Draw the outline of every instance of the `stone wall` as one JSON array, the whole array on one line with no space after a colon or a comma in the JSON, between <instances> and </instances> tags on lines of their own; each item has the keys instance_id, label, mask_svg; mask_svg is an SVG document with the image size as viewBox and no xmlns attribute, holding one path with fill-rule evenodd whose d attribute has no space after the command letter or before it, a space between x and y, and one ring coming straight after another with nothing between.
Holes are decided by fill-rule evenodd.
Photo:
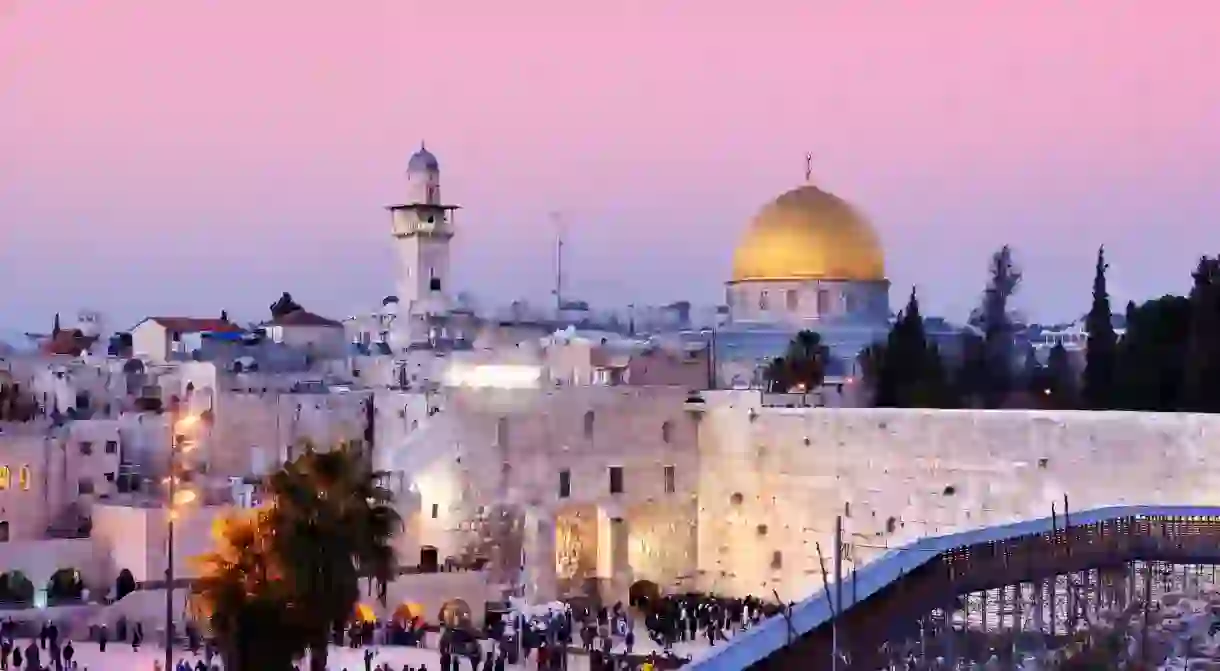
<instances>
[{"instance_id":1,"label":"stone wall","mask_svg":"<svg viewBox=\"0 0 1220 671\"><path fill-rule=\"evenodd\" d=\"M700 426L698 549L701 588L719 592L769 594L773 588L785 599L797 599L821 587L822 576L816 549L819 543L830 569L835 516L844 517L845 541L860 562L918 538L1049 515L1053 507L1062 514L1065 494L1072 509L1081 510L1116 504L1217 504L1220 500L1220 417L1181 414L877 409L786 409L761 407L758 392L718 392L706 394L708 401Z\"/></svg>"}]
</instances>

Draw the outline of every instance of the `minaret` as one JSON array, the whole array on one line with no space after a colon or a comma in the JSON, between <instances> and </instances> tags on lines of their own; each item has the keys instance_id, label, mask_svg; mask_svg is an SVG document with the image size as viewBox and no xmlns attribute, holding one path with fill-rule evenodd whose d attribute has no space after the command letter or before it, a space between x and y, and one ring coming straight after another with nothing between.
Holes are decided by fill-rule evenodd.
<instances>
[{"instance_id":1,"label":"minaret","mask_svg":"<svg viewBox=\"0 0 1220 671\"><path fill-rule=\"evenodd\" d=\"M392 231L399 261L398 278L399 319L416 320L449 311L448 293L451 289L449 242L454 236L453 215L458 206L442 204L440 190L440 169L436 157L421 143L420 149L410 157L407 169L407 193L405 203L387 206L392 218Z\"/></svg>"}]
</instances>

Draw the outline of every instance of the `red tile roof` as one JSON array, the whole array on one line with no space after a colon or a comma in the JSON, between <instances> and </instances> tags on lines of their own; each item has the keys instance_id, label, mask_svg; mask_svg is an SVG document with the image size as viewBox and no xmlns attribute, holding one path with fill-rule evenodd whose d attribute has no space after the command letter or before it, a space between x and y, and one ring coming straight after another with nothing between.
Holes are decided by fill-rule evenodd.
<instances>
[{"instance_id":1,"label":"red tile roof","mask_svg":"<svg viewBox=\"0 0 1220 671\"><path fill-rule=\"evenodd\" d=\"M151 317L147 319L156 322L168 330L181 333L219 332L235 333L245 331L240 327L228 321L217 318L162 317Z\"/></svg>"},{"instance_id":2,"label":"red tile roof","mask_svg":"<svg viewBox=\"0 0 1220 671\"><path fill-rule=\"evenodd\" d=\"M342 327L341 323L321 316L302 309L303 310L296 310L287 314L276 317L271 320L270 324L284 326L309 326L332 327Z\"/></svg>"},{"instance_id":3,"label":"red tile roof","mask_svg":"<svg viewBox=\"0 0 1220 671\"><path fill-rule=\"evenodd\" d=\"M71 329L61 330L53 337L45 341L41 346L41 351L46 354L54 355L77 356L86 351L98 340L98 336L84 336L79 330Z\"/></svg>"}]
</instances>

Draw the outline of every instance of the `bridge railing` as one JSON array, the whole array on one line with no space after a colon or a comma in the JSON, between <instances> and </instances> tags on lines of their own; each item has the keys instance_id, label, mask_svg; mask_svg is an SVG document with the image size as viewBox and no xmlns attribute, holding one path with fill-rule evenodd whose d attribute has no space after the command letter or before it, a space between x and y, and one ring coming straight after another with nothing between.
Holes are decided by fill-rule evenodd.
<instances>
[{"instance_id":1,"label":"bridge railing","mask_svg":"<svg viewBox=\"0 0 1220 671\"><path fill-rule=\"evenodd\" d=\"M836 591L842 595L834 610L842 614L947 552L980 544L1008 541L1027 536L1045 535L1063 529L1064 520L1047 517L1038 519L984 528L942 536L926 538L888 552L857 570L850 585L838 590L831 583L829 593L822 589L794 605L786 617L773 617L731 639L728 644L708 651L705 656L695 659L689 667L694 671L739 671L759 662L788 645L795 639L830 622L832 618L832 605ZM1220 517L1220 506L1114 506L1073 513L1067 523L1073 528L1122 519L1170 518L1183 519Z\"/></svg>"}]
</instances>

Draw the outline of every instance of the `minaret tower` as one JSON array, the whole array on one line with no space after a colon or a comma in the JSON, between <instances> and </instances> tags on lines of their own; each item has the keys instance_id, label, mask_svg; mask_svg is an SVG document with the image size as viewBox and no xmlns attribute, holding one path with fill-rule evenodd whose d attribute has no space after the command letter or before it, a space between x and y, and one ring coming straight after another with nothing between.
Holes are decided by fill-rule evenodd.
<instances>
[{"instance_id":1,"label":"minaret tower","mask_svg":"<svg viewBox=\"0 0 1220 671\"><path fill-rule=\"evenodd\" d=\"M410 157L407 169L407 193L405 203L388 206L392 219L392 231L399 261L398 276L399 319L415 320L448 311L451 287L449 242L454 237L453 216L459 206L443 204L441 199L439 162L421 142L420 149Z\"/></svg>"}]
</instances>

